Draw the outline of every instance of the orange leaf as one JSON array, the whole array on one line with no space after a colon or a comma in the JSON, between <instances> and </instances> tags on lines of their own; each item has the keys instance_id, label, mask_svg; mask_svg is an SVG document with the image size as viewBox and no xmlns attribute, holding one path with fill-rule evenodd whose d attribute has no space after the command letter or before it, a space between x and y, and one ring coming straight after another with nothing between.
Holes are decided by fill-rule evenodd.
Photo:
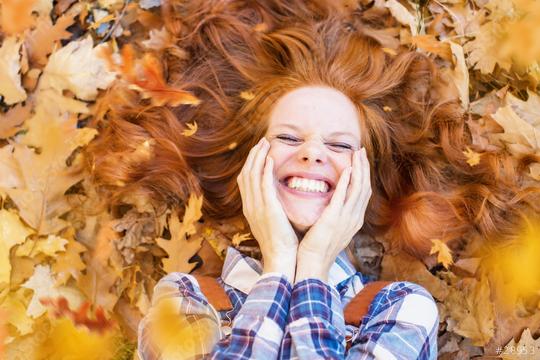
<instances>
[{"instance_id":1,"label":"orange leaf","mask_svg":"<svg viewBox=\"0 0 540 360\"><path fill-rule=\"evenodd\" d=\"M22 33L25 30L34 24L34 18L32 15L32 8L37 0L2 0L2 9L0 21L0 27L6 34L10 35Z\"/></svg>"},{"instance_id":2,"label":"orange leaf","mask_svg":"<svg viewBox=\"0 0 540 360\"><path fill-rule=\"evenodd\" d=\"M108 320L105 316L103 308L101 306L97 306L94 315L92 312L92 319L88 315L88 311L91 306L90 302L86 301L80 305L78 309L74 311L69 308L68 300L62 296L56 299L50 298L40 298L40 301L43 305L50 306L55 317L69 317L77 325L82 325L86 327L91 331L97 332L101 334L110 329L115 328L116 322L112 319Z\"/></svg>"}]
</instances>

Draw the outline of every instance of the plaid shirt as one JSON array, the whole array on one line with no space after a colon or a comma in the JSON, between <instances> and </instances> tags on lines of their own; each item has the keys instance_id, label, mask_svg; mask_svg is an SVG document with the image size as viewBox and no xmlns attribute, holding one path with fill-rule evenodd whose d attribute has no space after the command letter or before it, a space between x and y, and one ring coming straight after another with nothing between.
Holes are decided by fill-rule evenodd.
<instances>
[{"instance_id":1,"label":"plaid shirt","mask_svg":"<svg viewBox=\"0 0 540 360\"><path fill-rule=\"evenodd\" d=\"M150 310L140 322L138 330L138 354L141 359L311 359L437 359L438 310L432 297L422 286L409 282L394 282L386 286L378 293L359 327L344 324L343 307L369 282L375 280L356 271L343 250L330 270L328 284L318 279L310 278L293 285L280 273L262 274L261 263L229 246L226 256L222 274L218 281L223 286L233 305L232 310L218 312L208 302L200 290L196 280L192 275L181 273L171 273L161 279L155 287ZM169 300L174 307L175 317L184 317L183 330L187 337L185 342L176 340L171 344L157 344L151 337L150 325L156 319L155 310L157 304ZM350 349L345 351L348 340L352 343Z\"/></svg>"}]
</instances>

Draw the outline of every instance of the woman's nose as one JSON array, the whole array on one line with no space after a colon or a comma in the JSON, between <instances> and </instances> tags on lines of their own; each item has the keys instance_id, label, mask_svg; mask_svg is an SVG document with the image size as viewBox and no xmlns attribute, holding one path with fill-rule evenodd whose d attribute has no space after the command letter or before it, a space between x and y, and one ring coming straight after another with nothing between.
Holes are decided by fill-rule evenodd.
<instances>
[{"instance_id":1,"label":"woman's nose","mask_svg":"<svg viewBox=\"0 0 540 360\"><path fill-rule=\"evenodd\" d=\"M324 150L324 145L319 142L315 141L307 141L301 145L298 151L298 158L300 162L312 162L321 163L326 161L326 154Z\"/></svg>"}]
</instances>

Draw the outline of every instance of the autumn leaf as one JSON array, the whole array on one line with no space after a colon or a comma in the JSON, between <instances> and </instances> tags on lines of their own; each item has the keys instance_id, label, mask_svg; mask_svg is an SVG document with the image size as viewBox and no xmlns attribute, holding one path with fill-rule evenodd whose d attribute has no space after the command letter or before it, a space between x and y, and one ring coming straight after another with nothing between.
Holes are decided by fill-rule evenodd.
<instances>
[{"instance_id":1,"label":"autumn leaf","mask_svg":"<svg viewBox=\"0 0 540 360\"><path fill-rule=\"evenodd\" d=\"M445 60L452 61L452 54L450 46L448 43L438 41L435 36L430 34L431 35L418 35L411 37L411 43L421 49L439 56Z\"/></svg>"},{"instance_id":2,"label":"autumn leaf","mask_svg":"<svg viewBox=\"0 0 540 360\"><path fill-rule=\"evenodd\" d=\"M32 11L37 0L2 0L2 10L0 13L0 27L2 31L9 35L18 34L30 27L34 24L34 18L32 15Z\"/></svg>"},{"instance_id":3,"label":"autumn leaf","mask_svg":"<svg viewBox=\"0 0 540 360\"><path fill-rule=\"evenodd\" d=\"M440 264L441 263L447 270L449 267L453 262L451 250L448 247L448 246L439 239L431 239L432 243L432 246L430 251L430 255L433 254L438 253L437 260Z\"/></svg>"},{"instance_id":4,"label":"autumn leaf","mask_svg":"<svg viewBox=\"0 0 540 360\"><path fill-rule=\"evenodd\" d=\"M249 233L242 234L236 233L233 237L231 241L231 242L233 246L237 246L241 244L241 242L251 239L252 239L251 234Z\"/></svg>"},{"instance_id":5,"label":"autumn leaf","mask_svg":"<svg viewBox=\"0 0 540 360\"><path fill-rule=\"evenodd\" d=\"M247 101L254 99L255 95L254 96L253 92L247 91L242 91L240 94L240 98Z\"/></svg>"},{"instance_id":6,"label":"autumn leaf","mask_svg":"<svg viewBox=\"0 0 540 360\"><path fill-rule=\"evenodd\" d=\"M10 109L4 114L0 114L0 139L12 137L18 132L22 130L21 126L27 118L29 118L31 113L32 107L28 103L24 104L26 105L18 104Z\"/></svg>"},{"instance_id":7,"label":"autumn leaf","mask_svg":"<svg viewBox=\"0 0 540 360\"><path fill-rule=\"evenodd\" d=\"M521 334L519 342L516 342L513 338L509 343L504 346L503 351L500 355L503 360L536 360L540 351L540 339L533 339L530 328L526 328Z\"/></svg>"},{"instance_id":8,"label":"autumn leaf","mask_svg":"<svg viewBox=\"0 0 540 360\"><path fill-rule=\"evenodd\" d=\"M60 94L65 90L69 90L74 93L77 98L88 101L96 99L98 89L104 89L108 87L116 77L115 73L107 70L106 63L97 55L102 52L100 46L94 47L92 38L88 36L81 40L73 41L51 54L39 82L38 91L49 89L54 89Z\"/></svg>"},{"instance_id":9,"label":"autumn leaf","mask_svg":"<svg viewBox=\"0 0 540 360\"><path fill-rule=\"evenodd\" d=\"M462 153L467 157L467 162L471 167L474 166L478 165L480 162L480 160L481 154L475 152L468 147L467 146L467 150Z\"/></svg>"},{"instance_id":10,"label":"autumn leaf","mask_svg":"<svg viewBox=\"0 0 540 360\"><path fill-rule=\"evenodd\" d=\"M186 359L195 356L201 348L211 348L220 338L220 331L219 326L211 316L205 316L198 318L196 322L191 320L184 314L178 312L177 298L172 298L164 298L158 302L156 306L151 308L148 316L151 320L148 326L148 334L152 345L158 347L163 358L170 359Z\"/></svg>"},{"instance_id":11,"label":"autumn leaf","mask_svg":"<svg viewBox=\"0 0 540 360\"><path fill-rule=\"evenodd\" d=\"M39 354L44 358L52 360L74 359L97 360L106 360L113 359L119 344L118 339L118 335L116 331L109 331L103 334L90 331L85 327L77 326L66 316L61 318L52 320L50 331L46 339L39 347Z\"/></svg>"},{"instance_id":12,"label":"autumn leaf","mask_svg":"<svg viewBox=\"0 0 540 360\"><path fill-rule=\"evenodd\" d=\"M191 136L197 132L198 127L196 122L192 123L194 124L189 123L185 124L187 125L188 129L182 131L182 135L186 136L187 137Z\"/></svg>"},{"instance_id":13,"label":"autumn leaf","mask_svg":"<svg viewBox=\"0 0 540 360\"><path fill-rule=\"evenodd\" d=\"M0 212L0 284L10 282L11 269L10 258L10 249L17 244L22 244L29 235L33 233L33 230L24 225L17 214L11 211L1 209Z\"/></svg>"},{"instance_id":14,"label":"autumn leaf","mask_svg":"<svg viewBox=\"0 0 540 360\"><path fill-rule=\"evenodd\" d=\"M4 102L9 105L20 102L26 99L27 95L21 84L21 81L19 73L21 69L20 62L20 56L19 52L23 41L19 41L14 37L8 37L3 40L2 46L0 48L0 93L3 97Z\"/></svg>"},{"instance_id":15,"label":"autumn leaf","mask_svg":"<svg viewBox=\"0 0 540 360\"><path fill-rule=\"evenodd\" d=\"M109 60L109 66L117 70L130 84L130 88L140 91L144 99L149 98L154 106L161 106L166 105L177 106L183 104L198 105L201 101L189 92L173 86L168 85L164 78L162 66L159 60L154 56L148 53L144 54L142 60L135 59L135 52L132 46L127 45L122 48L121 55L122 60L119 66L112 59L112 54L105 51L101 54Z\"/></svg>"},{"instance_id":16,"label":"autumn leaf","mask_svg":"<svg viewBox=\"0 0 540 360\"><path fill-rule=\"evenodd\" d=\"M193 236L189 240L185 235L193 235L197 232L195 224L202 215L201 211L202 201L202 196L198 197L191 193L186 209L184 217L182 222L179 221L178 216L174 211L170 216L168 222L171 239L168 240L161 238L156 239L157 244L168 253L168 258L162 259L164 269L167 273L174 272L182 272L189 273L194 268L196 264L188 262L190 258L198 252L202 245L203 236Z\"/></svg>"},{"instance_id":17,"label":"autumn leaf","mask_svg":"<svg viewBox=\"0 0 540 360\"><path fill-rule=\"evenodd\" d=\"M75 22L73 16L67 15L62 15L57 19L55 24L53 24L49 17L43 18L39 18L35 29L30 32L26 37L24 43L27 50L30 61L37 65L44 66L48 60L47 56L54 50L54 46L61 40L69 39L72 34L66 30L69 27Z\"/></svg>"},{"instance_id":18,"label":"autumn leaf","mask_svg":"<svg viewBox=\"0 0 540 360\"><path fill-rule=\"evenodd\" d=\"M486 277L484 276L479 280L472 278L464 278L459 280L455 286L449 288L450 292L444 303L445 303L451 317L455 321L449 326L449 330L471 339L473 344L477 346L482 346L488 343L490 339L494 336L495 325L494 324L494 311L493 304L490 299L490 287Z\"/></svg>"}]
</instances>

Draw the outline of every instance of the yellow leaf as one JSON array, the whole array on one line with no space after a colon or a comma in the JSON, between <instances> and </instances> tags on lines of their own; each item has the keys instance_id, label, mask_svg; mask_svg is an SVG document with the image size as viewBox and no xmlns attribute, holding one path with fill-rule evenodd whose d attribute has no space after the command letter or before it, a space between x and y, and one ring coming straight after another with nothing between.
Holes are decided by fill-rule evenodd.
<instances>
[{"instance_id":1,"label":"yellow leaf","mask_svg":"<svg viewBox=\"0 0 540 360\"><path fill-rule=\"evenodd\" d=\"M85 326L76 326L69 318L63 317L51 320L51 329L49 335L40 348L39 352L42 358L52 360L62 360L66 359L79 360L105 360L112 359L116 352L119 342L118 334L114 331L108 331L103 334L95 332L90 332Z\"/></svg>"},{"instance_id":2,"label":"yellow leaf","mask_svg":"<svg viewBox=\"0 0 540 360\"><path fill-rule=\"evenodd\" d=\"M24 256L33 257L38 254L41 253L48 256L55 256L57 252L61 251L65 251L65 246L68 242L68 240L62 238L54 235L50 235L44 239L43 238L35 240L31 239L28 240L23 244L17 248L16 255L19 256Z\"/></svg>"},{"instance_id":3,"label":"yellow leaf","mask_svg":"<svg viewBox=\"0 0 540 360\"><path fill-rule=\"evenodd\" d=\"M69 240L66 251L57 256L56 261L52 266L53 271L57 274L57 284L65 284L71 275L76 281L80 278L82 270L86 269L86 264L81 259L80 253L86 251L86 247L77 241L73 240Z\"/></svg>"},{"instance_id":4,"label":"yellow leaf","mask_svg":"<svg viewBox=\"0 0 540 360\"><path fill-rule=\"evenodd\" d=\"M27 301L24 295L24 289L20 289L15 292L10 292L0 306L0 309L4 310L7 315L7 322L15 327L21 336L31 333L34 320L26 314L26 305Z\"/></svg>"},{"instance_id":5,"label":"yellow leaf","mask_svg":"<svg viewBox=\"0 0 540 360\"><path fill-rule=\"evenodd\" d=\"M32 276L23 284L21 286L34 291L33 296L27 309L27 315L36 318L43 314L46 310L45 306L40 303L39 298L44 297L50 297L55 298L60 295L53 279L50 267L47 265L37 265Z\"/></svg>"},{"instance_id":6,"label":"yellow leaf","mask_svg":"<svg viewBox=\"0 0 540 360\"><path fill-rule=\"evenodd\" d=\"M241 242L251 239L250 233L241 234L237 233L233 235L232 242L233 246L238 246Z\"/></svg>"},{"instance_id":7,"label":"yellow leaf","mask_svg":"<svg viewBox=\"0 0 540 360\"><path fill-rule=\"evenodd\" d=\"M182 135L183 135L187 137L191 136L197 131L198 127L196 121L195 123L195 120L193 124L189 123L186 124L189 129L187 130L183 130Z\"/></svg>"},{"instance_id":8,"label":"yellow leaf","mask_svg":"<svg viewBox=\"0 0 540 360\"><path fill-rule=\"evenodd\" d=\"M474 346L483 346L488 343L494 335L495 325L494 320L495 316L493 303L490 300L490 286L487 279L484 275L480 281L473 278L464 278L458 281L457 285L450 288L450 293L446 299L445 304L450 316L454 321L448 330L471 339Z\"/></svg>"},{"instance_id":9,"label":"yellow leaf","mask_svg":"<svg viewBox=\"0 0 540 360\"><path fill-rule=\"evenodd\" d=\"M530 328L525 328L522 333L519 342L515 342L513 338L505 347L504 345L503 351L500 355L503 360L534 360L538 359L538 354L540 354L540 338L535 340L532 336Z\"/></svg>"},{"instance_id":10,"label":"yellow leaf","mask_svg":"<svg viewBox=\"0 0 540 360\"><path fill-rule=\"evenodd\" d=\"M253 99L255 96L253 92L247 91L242 91L240 95L240 97L244 100L248 101Z\"/></svg>"},{"instance_id":11,"label":"yellow leaf","mask_svg":"<svg viewBox=\"0 0 540 360\"><path fill-rule=\"evenodd\" d=\"M437 261L443 264L443 266L447 269L453 262L451 251L446 244L441 241L438 239L431 239L432 243L430 254L438 253Z\"/></svg>"},{"instance_id":12,"label":"yellow leaf","mask_svg":"<svg viewBox=\"0 0 540 360\"><path fill-rule=\"evenodd\" d=\"M194 235L197 231L195 223L199 220L202 215L201 209L203 197L191 194L182 222L179 221L177 213L173 212L170 216L168 221L171 240L160 238L156 239L157 244L167 252L168 258L162 259L164 270L168 273L175 271L189 273L195 267L195 263L188 263L189 259L201 249L203 236L192 236L189 240L185 235Z\"/></svg>"},{"instance_id":13,"label":"yellow leaf","mask_svg":"<svg viewBox=\"0 0 540 360\"><path fill-rule=\"evenodd\" d=\"M23 243L28 235L33 234L33 231L22 223L18 215L13 212L3 209L0 212L0 283L9 283L11 271L10 258L10 249L15 245Z\"/></svg>"},{"instance_id":14,"label":"yellow leaf","mask_svg":"<svg viewBox=\"0 0 540 360\"><path fill-rule=\"evenodd\" d=\"M21 69L19 52L23 41L19 41L14 37L9 37L4 39L1 47L0 48L0 95L4 96L3 101L9 105L14 104L22 101L26 99L27 95L21 84L21 81L19 73Z\"/></svg>"},{"instance_id":15,"label":"yellow leaf","mask_svg":"<svg viewBox=\"0 0 540 360\"><path fill-rule=\"evenodd\" d=\"M39 81L38 87L38 91L49 88L56 90L58 94L62 94L63 90L69 90L75 94L77 98L88 101L95 100L99 89L106 89L116 77L115 73L108 70L105 61L98 55L101 50L100 46L94 47L92 37L88 36L80 40L73 41L51 54L48 62Z\"/></svg>"},{"instance_id":16,"label":"yellow leaf","mask_svg":"<svg viewBox=\"0 0 540 360\"><path fill-rule=\"evenodd\" d=\"M220 339L220 331L219 326L213 318L208 316L203 316L194 321L183 314L178 312L178 299L174 297L170 298L164 298L151 308L148 316L150 320L148 332L151 344L160 350L163 359L186 359L194 357L202 347L209 349Z\"/></svg>"},{"instance_id":17,"label":"yellow leaf","mask_svg":"<svg viewBox=\"0 0 540 360\"><path fill-rule=\"evenodd\" d=\"M471 167L474 166L478 165L480 161L481 154L475 152L468 147L467 146L467 150L462 153L467 157L467 162Z\"/></svg>"}]
</instances>

